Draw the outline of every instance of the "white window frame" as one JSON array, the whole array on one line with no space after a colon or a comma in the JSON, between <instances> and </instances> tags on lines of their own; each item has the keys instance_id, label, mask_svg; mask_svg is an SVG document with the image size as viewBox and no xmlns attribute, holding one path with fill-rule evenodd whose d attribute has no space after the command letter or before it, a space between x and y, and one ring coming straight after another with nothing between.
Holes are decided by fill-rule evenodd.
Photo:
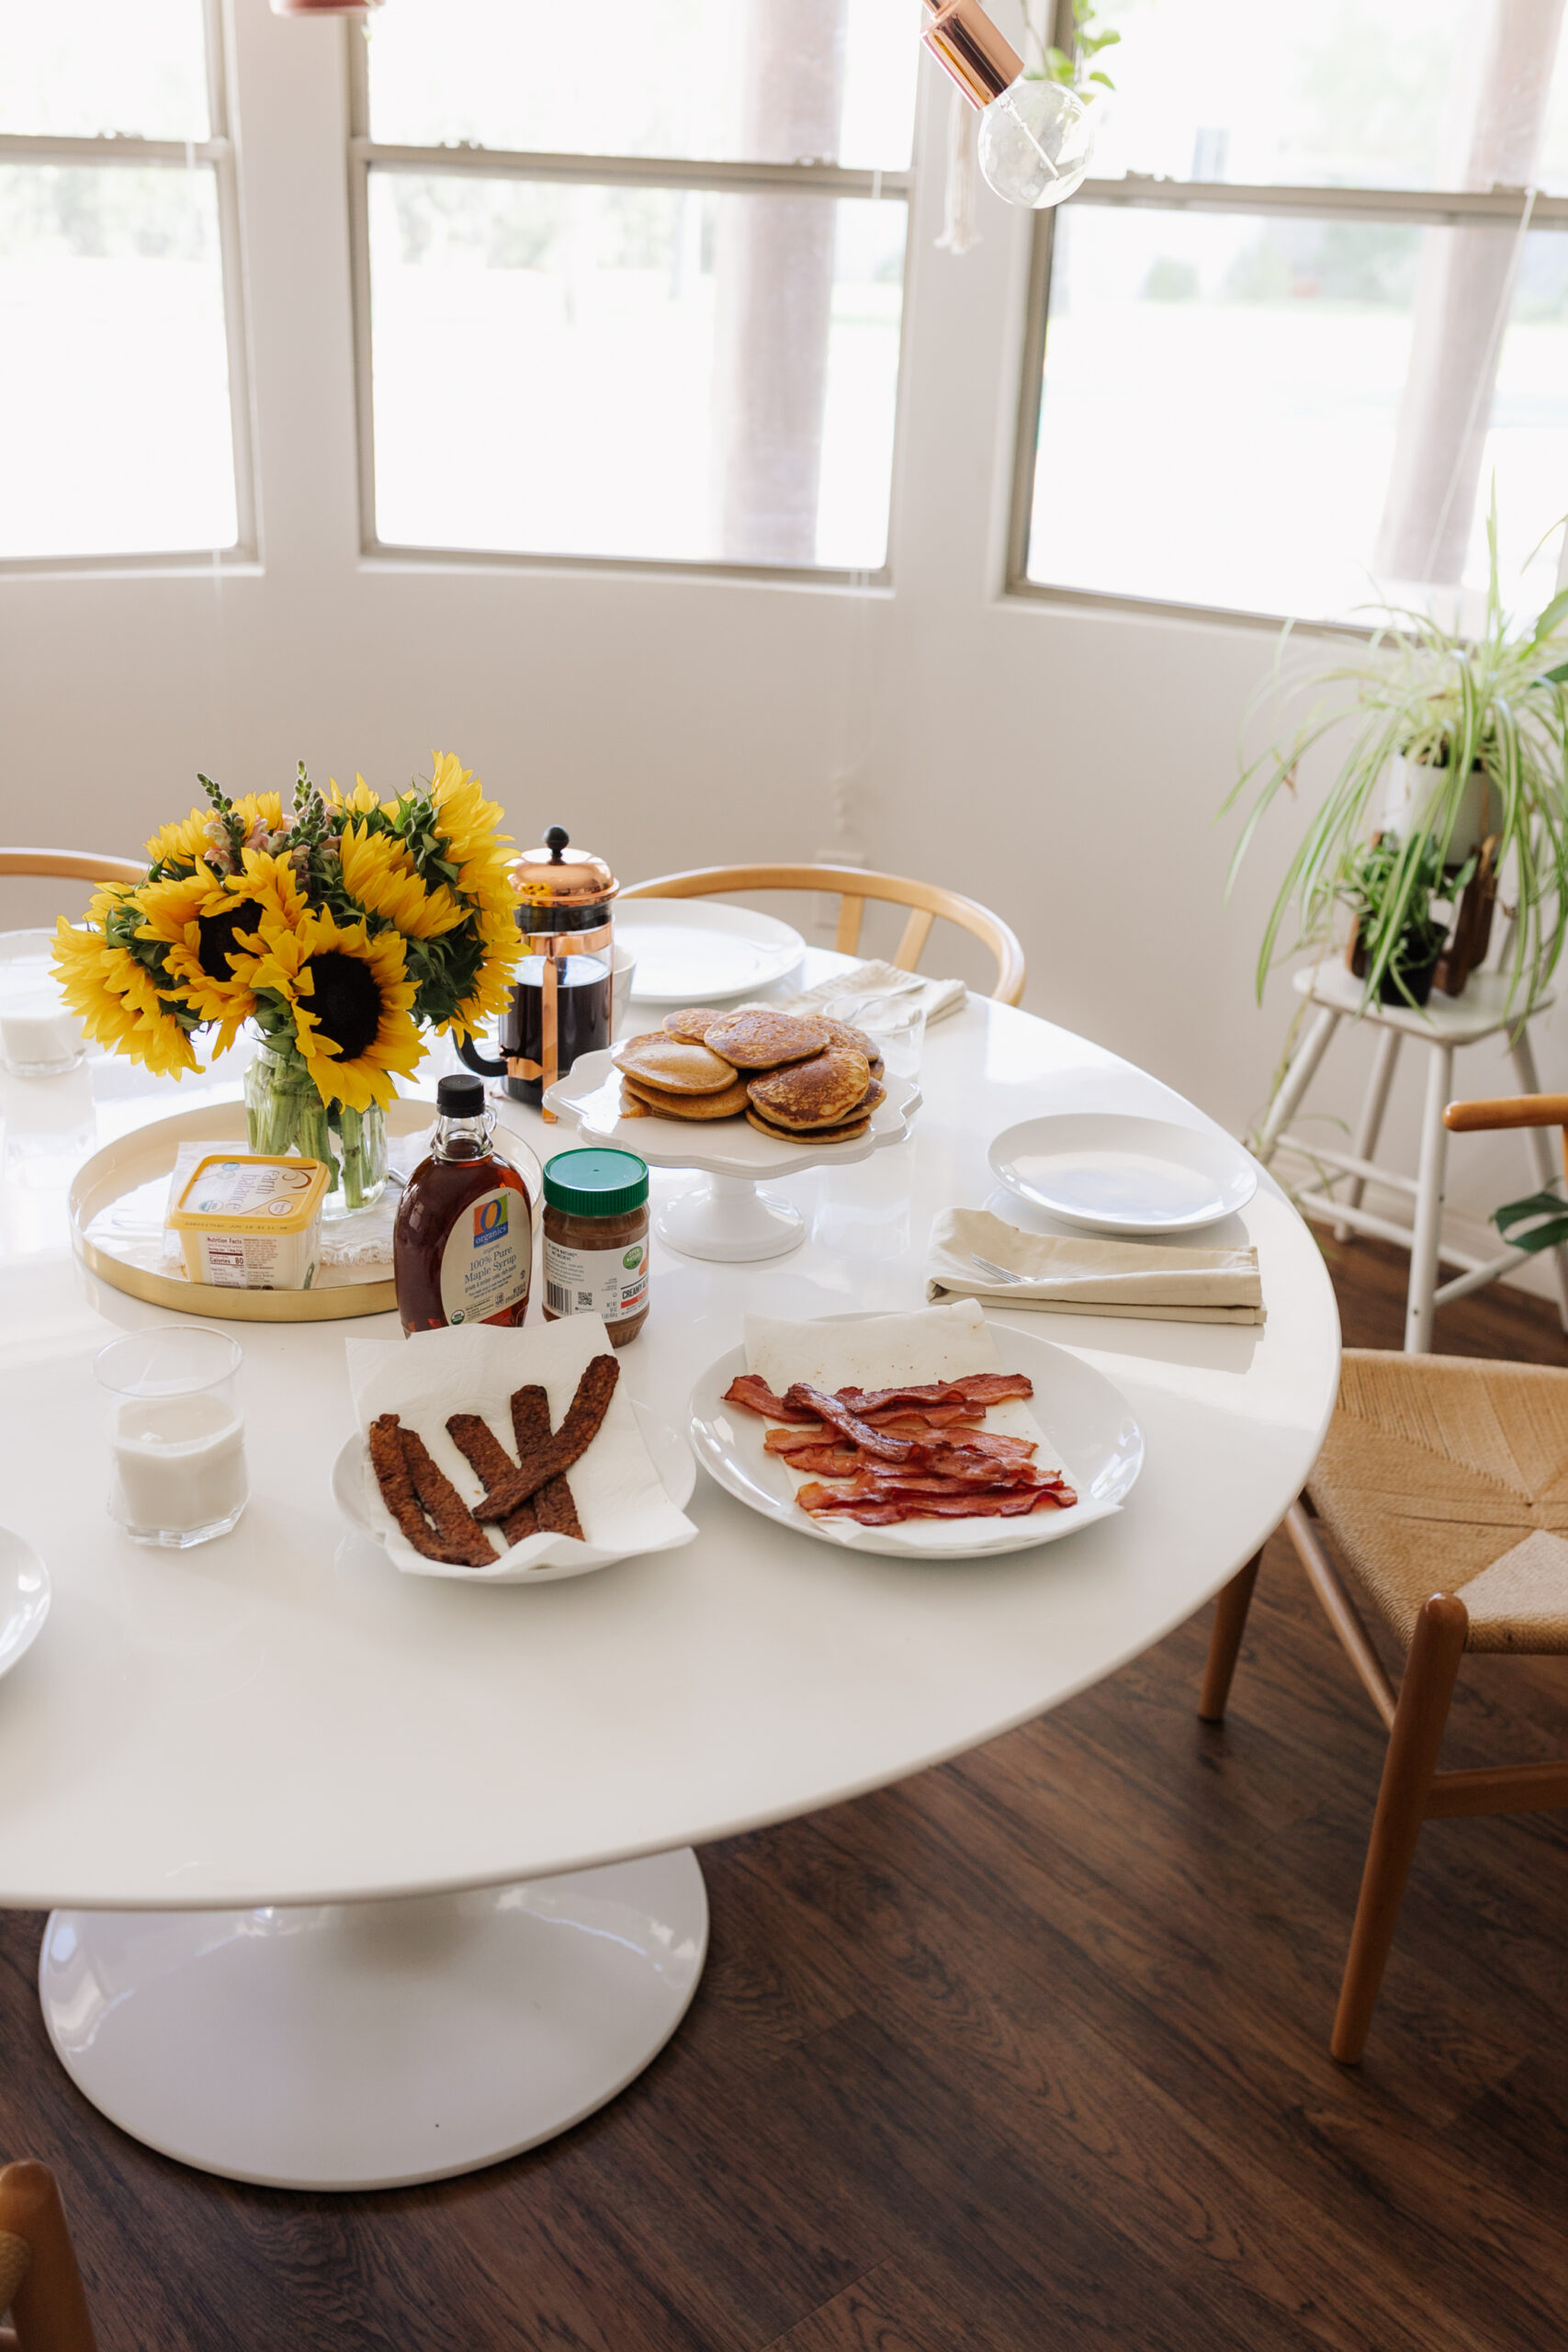
<instances>
[{"instance_id":1,"label":"white window frame","mask_svg":"<svg viewBox=\"0 0 1568 2352\"><path fill-rule=\"evenodd\" d=\"M230 128L228 55L221 0L203 0L203 23L210 134L205 141L155 141L118 134L74 138L46 135L0 134L0 163L84 165L92 167L152 166L188 170L197 164L211 167L216 185L236 510L236 539L225 548L0 559L0 573L175 571L254 566L259 560L254 448L236 152Z\"/></svg>"},{"instance_id":2,"label":"white window frame","mask_svg":"<svg viewBox=\"0 0 1568 2352\"><path fill-rule=\"evenodd\" d=\"M1518 229L1568 231L1568 197L1549 197L1528 189L1438 190L1184 181L1130 172L1123 179L1086 179L1070 202L1099 207L1394 222L1411 226L1503 223ZM1062 586L1028 576L1029 547L1037 476L1056 209L1036 215L1030 266L1005 580L1007 594L1046 605L1237 623L1275 632L1292 615ZM1336 634L1364 633L1354 622L1296 620L1296 628ZM1070 40L1070 8L1059 11L1054 39L1065 46Z\"/></svg>"},{"instance_id":3,"label":"white window frame","mask_svg":"<svg viewBox=\"0 0 1568 2352\"><path fill-rule=\"evenodd\" d=\"M344 28L348 46L350 238L361 549L363 559L399 566L689 575L710 579L761 580L816 586L888 586L892 578L895 498L905 420L916 169L851 169L827 164L772 164L491 149L476 143L427 146L377 143L370 136L368 54L365 37L350 24ZM889 198L904 205L906 224L887 554L877 569L747 564L711 560L569 554L552 550L448 548L383 542L377 535L368 188L371 171L386 165L432 174L705 192L820 191L825 197Z\"/></svg>"}]
</instances>

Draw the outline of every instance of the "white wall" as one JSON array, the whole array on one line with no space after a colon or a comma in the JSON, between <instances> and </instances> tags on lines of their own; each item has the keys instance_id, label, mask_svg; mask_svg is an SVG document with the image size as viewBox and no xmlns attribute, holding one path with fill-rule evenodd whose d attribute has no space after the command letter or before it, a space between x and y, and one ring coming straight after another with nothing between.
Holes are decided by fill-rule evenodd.
<instances>
[{"instance_id":1,"label":"white wall","mask_svg":"<svg viewBox=\"0 0 1568 2352\"><path fill-rule=\"evenodd\" d=\"M437 747L456 749L505 804L520 840L558 818L629 877L682 865L829 853L848 840L873 863L947 880L997 907L1024 938L1032 1007L1146 1064L1238 1130L1259 1110L1292 1002L1279 982L1263 1015L1253 1007L1249 975L1261 912L1288 849L1289 819L1269 831L1232 909L1221 905L1230 832L1211 820L1235 774L1238 720L1272 653L1263 630L1006 601L999 591L1029 221L983 196L983 243L961 260L938 252L946 86L926 67L891 592L881 594L568 571L367 567L357 556L341 28L272 17L264 0L232 0L264 563L250 576L0 578L3 832L131 852L159 820L190 805L198 766L236 790L288 785L295 765L395 788ZM1457 1147L1450 1189L1457 1237L1470 1240L1491 1205L1527 1188L1517 1139ZM1349 1114L1367 1041L1354 1039L1317 1100ZM1504 1091L1493 1047L1461 1065L1463 1091ZM1115 500L1116 450L1079 452ZM1543 1081L1568 1084L1568 1056L1542 1038ZM1407 1134L1418 1082L1405 1071L1398 1127ZM453 369L453 430L462 430L461 366Z\"/></svg>"}]
</instances>

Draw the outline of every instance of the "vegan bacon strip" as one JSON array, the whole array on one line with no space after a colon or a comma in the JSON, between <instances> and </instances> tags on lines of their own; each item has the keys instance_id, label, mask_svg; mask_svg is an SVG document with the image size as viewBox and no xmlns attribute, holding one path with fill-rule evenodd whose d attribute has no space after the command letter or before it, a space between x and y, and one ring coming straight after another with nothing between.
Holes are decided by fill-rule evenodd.
<instances>
[{"instance_id":1,"label":"vegan bacon strip","mask_svg":"<svg viewBox=\"0 0 1568 2352\"><path fill-rule=\"evenodd\" d=\"M369 1443L372 1464L387 1508L412 1545L423 1556L450 1565L479 1566L491 1564L495 1556L492 1547L415 1435L402 1429L397 1415L380 1415L370 1426Z\"/></svg>"},{"instance_id":2,"label":"vegan bacon strip","mask_svg":"<svg viewBox=\"0 0 1568 2352\"><path fill-rule=\"evenodd\" d=\"M462 1412L449 1417L446 1425L448 1434L488 1489L513 1472L517 1465L481 1416ZM502 1532L510 1546L538 1532L539 1521L535 1500L525 1501L502 1522Z\"/></svg>"},{"instance_id":3,"label":"vegan bacon strip","mask_svg":"<svg viewBox=\"0 0 1568 2352\"><path fill-rule=\"evenodd\" d=\"M516 1391L510 1399L514 1436L520 1462L524 1466L551 1440L552 1431L547 1393L542 1385L530 1385ZM583 1540L583 1532L568 1479L563 1475L549 1479L525 1507L535 1511L539 1529Z\"/></svg>"},{"instance_id":4,"label":"vegan bacon strip","mask_svg":"<svg viewBox=\"0 0 1568 2352\"><path fill-rule=\"evenodd\" d=\"M612 1354L595 1356L586 1369L558 1431L535 1452L530 1461L498 1483L475 1507L475 1518L486 1521L504 1521L519 1505L571 1467L596 1438L615 1388L619 1366Z\"/></svg>"},{"instance_id":5,"label":"vegan bacon strip","mask_svg":"<svg viewBox=\"0 0 1568 2352\"><path fill-rule=\"evenodd\" d=\"M492 1564L497 1555L491 1542L415 1431L401 1426L399 1433L403 1458L415 1492L446 1549L438 1555L450 1564L478 1567Z\"/></svg>"}]
</instances>

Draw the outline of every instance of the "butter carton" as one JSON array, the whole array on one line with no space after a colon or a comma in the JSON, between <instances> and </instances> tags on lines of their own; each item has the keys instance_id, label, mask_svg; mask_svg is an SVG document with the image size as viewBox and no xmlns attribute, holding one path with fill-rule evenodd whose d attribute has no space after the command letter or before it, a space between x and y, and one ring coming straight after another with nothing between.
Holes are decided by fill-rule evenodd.
<instances>
[{"instance_id":1,"label":"butter carton","mask_svg":"<svg viewBox=\"0 0 1568 2352\"><path fill-rule=\"evenodd\" d=\"M309 1289L314 1280L320 1258L321 1204L329 1184L328 1167L314 1159L233 1154L212 1154L200 1161L170 1215L168 1223L178 1233L188 1279L198 1283L249 1289Z\"/></svg>"}]
</instances>

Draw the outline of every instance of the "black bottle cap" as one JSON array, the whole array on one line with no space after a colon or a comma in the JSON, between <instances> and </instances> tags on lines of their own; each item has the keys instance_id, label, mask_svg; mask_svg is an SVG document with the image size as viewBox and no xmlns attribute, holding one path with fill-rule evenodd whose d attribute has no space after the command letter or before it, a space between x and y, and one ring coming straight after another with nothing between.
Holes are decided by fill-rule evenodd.
<instances>
[{"instance_id":1,"label":"black bottle cap","mask_svg":"<svg viewBox=\"0 0 1568 2352\"><path fill-rule=\"evenodd\" d=\"M478 1076L452 1075L440 1078L437 1086L437 1108L442 1116L465 1119L481 1117L485 1109L485 1090L482 1080Z\"/></svg>"}]
</instances>

